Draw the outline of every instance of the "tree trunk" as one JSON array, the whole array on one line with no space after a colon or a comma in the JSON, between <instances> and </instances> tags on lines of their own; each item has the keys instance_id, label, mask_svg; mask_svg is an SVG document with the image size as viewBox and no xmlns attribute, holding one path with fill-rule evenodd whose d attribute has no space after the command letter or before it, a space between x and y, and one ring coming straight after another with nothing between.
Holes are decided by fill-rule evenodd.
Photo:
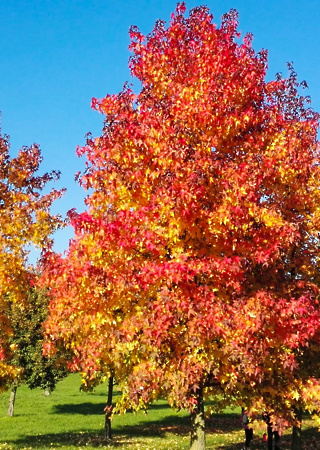
<instances>
[{"instance_id":1,"label":"tree trunk","mask_svg":"<svg viewBox=\"0 0 320 450\"><path fill-rule=\"evenodd\" d=\"M302 414L302 410L297 408L295 410L295 414L298 421L299 421L299 425L297 426L293 426L292 431L292 444L291 449L294 450L301 450L301 430Z\"/></svg>"},{"instance_id":2,"label":"tree trunk","mask_svg":"<svg viewBox=\"0 0 320 450\"><path fill-rule=\"evenodd\" d=\"M273 448L273 431L272 426L268 425L267 430L268 438L267 442L267 446L268 450L272 450Z\"/></svg>"},{"instance_id":3,"label":"tree trunk","mask_svg":"<svg viewBox=\"0 0 320 450\"><path fill-rule=\"evenodd\" d=\"M111 423L111 418L113 406L112 405L113 390L114 380L112 376L109 378L108 387L107 406L106 405L105 412L105 438L108 440L112 440Z\"/></svg>"},{"instance_id":4,"label":"tree trunk","mask_svg":"<svg viewBox=\"0 0 320 450\"><path fill-rule=\"evenodd\" d=\"M197 405L195 409L191 414L191 431L190 450L205 450L205 421L204 410L203 393L201 388L197 392Z\"/></svg>"},{"instance_id":5,"label":"tree trunk","mask_svg":"<svg viewBox=\"0 0 320 450\"><path fill-rule=\"evenodd\" d=\"M8 416L12 417L14 414L14 407L16 396L17 389L17 385L16 384L12 386L9 402L8 411Z\"/></svg>"}]
</instances>

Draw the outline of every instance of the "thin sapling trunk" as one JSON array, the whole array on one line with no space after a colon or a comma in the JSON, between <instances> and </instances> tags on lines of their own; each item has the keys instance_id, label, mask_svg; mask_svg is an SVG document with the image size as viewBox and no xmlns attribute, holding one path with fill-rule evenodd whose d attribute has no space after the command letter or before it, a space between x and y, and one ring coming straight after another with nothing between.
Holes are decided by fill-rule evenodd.
<instances>
[{"instance_id":1,"label":"thin sapling trunk","mask_svg":"<svg viewBox=\"0 0 320 450\"><path fill-rule=\"evenodd\" d=\"M9 401L8 412L8 416L13 417L14 413L14 408L16 396L17 388L17 384L14 384L12 387Z\"/></svg>"},{"instance_id":2,"label":"thin sapling trunk","mask_svg":"<svg viewBox=\"0 0 320 450\"><path fill-rule=\"evenodd\" d=\"M105 438L108 440L112 440L111 421L112 412L113 408L112 404L113 390L114 380L113 376L109 376L108 388L107 405L104 411L105 411Z\"/></svg>"}]
</instances>

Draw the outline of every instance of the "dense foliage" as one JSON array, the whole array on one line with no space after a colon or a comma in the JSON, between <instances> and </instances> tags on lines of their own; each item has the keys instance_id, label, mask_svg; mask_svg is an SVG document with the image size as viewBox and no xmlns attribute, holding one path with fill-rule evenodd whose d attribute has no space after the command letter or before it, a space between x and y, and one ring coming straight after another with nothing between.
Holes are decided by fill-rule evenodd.
<instances>
[{"instance_id":1,"label":"dense foliage","mask_svg":"<svg viewBox=\"0 0 320 450\"><path fill-rule=\"evenodd\" d=\"M10 320L12 329L12 334L9 339L10 345L14 350L13 356L11 360L11 364L21 371L16 382L23 382L28 385L31 389L39 387L50 392L55 388L57 382L67 374L63 362L63 358L48 358L43 353L43 343L44 333L43 324L47 318L48 314L48 298L46 290L39 290L32 288L28 293L26 301L21 305L8 301L8 305L5 312Z\"/></svg>"},{"instance_id":2,"label":"dense foliage","mask_svg":"<svg viewBox=\"0 0 320 450\"><path fill-rule=\"evenodd\" d=\"M8 138L0 136L0 227L1 231L0 238L0 389L5 389L18 374L17 367L11 364L15 348L11 340L13 332L11 317L7 314L9 303L23 310L32 281L27 259L30 244L41 249L51 244L49 236L62 224L60 217L50 214L50 208L53 202L62 195L62 191L53 190L45 192L47 183L56 180L59 176L58 172L47 173L40 176L36 175L41 162L41 155L39 147L35 145L21 149L15 158L11 158L9 152L10 147Z\"/></svg>"},{"instance_id":3,"label":"dense foliage","mask_svg":"<svg viewBox=\"0 0 320 450\"><path fill-rule=\"evenodd\" d=\"M193 410L203 396L217 399L218 404L242 403L257 409L265 408L288 421L293 421L293 407L318 409L319 391L319 203L319 151L317 137L319 116L307 106L292 66L288 78L266 82L267 53L253 51L250 34L239 40L237 14L234 10L223 17L219 28L206 7L195 8L186 17L185 6L180 4L168 25L159 20L150 35L144 37L136 27L131 29L131 72L142 84L137 96L128 85L118 94L93 101L93 107L106 116L101 137L89 138L87 144L77 152L87 157L87 169L79 181L90 192L85 214L70 213L75 234L65 258L49 253L44 261L46 280L51 289L51 316L46 325L48 337L47 351L54 352L57 342L73 352L73 369L82 371L86 383L96 383L104 376L115 375L123 389L122 409L144 406L160 396L167 397L171 405ZM315 359L309 368L306 357Z\"/></svg>"}]
</instances>

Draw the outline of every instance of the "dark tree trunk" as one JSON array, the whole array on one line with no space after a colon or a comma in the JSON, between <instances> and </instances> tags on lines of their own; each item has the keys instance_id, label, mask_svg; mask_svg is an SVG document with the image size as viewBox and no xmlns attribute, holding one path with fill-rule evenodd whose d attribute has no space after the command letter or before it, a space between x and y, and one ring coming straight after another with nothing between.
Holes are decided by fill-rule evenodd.
<instances>
[{"instance_id":1,"label":"dark tree trunk","mask_svg":"<svg viewBox=\"0 0 320 450\"><path fill-rule=\"evenodd\" d=\"M268 425L267 430L268 438L267 442L267 446L268 450L272 450L273 448L273 431L272 426Z\"/></svg>"},{"instance_id":2,"label":"dark tree trunk","mask_svg":"<svg viewBox=\"0 0 320 450\"><path fill-rule=\"evenodd\" d=\"M17 385L13 385L11 391L9 402L8 411L8 416L12 417L14 414L14 408L16 396L17 389Z\"/></svg>"},{"instance_id":3,"label":"dark tree trunk","mask_svg":"<svg viewBox=\"0 0 320 450\"><path fill-rule=\"evenodd\" d=\"M297 408L295 410L295 414L298 421L299 421L299 425L297 426L293 426L292 431L292 444L291 449L294 450L301 450L301 430L302 414L302 410Z\"/></svg>"},{"instance_id":4,"label":"dark tree trunk","mask_svg":"<svg viewBox=\"0 0 320 450\"><path fill-rule=\"evenodd\" d=\"M109 378L108 387L107 406L106 405L105 412L105 438L109 440L112 440L111 424L111 418L113 406L112 405L113 390L114 380L112 376Z\"/></svg>"},{"instance_id":5,"label":"dark tree trunk","mask_svg":"<svg viewBox=\"0 0 320 450\"><path fill-rule=\"evenodd\" d=\"M274 432L275 442L275 450L280 450L281 446L281 437L278 431L276 431Z\"/></svg>"},{"instance_id":6,"label":"dark tree trunk","mask_svg":"<svg viewBox=\"0 0 320 450\"><path fill-rule=\"evenodd\" d=\"M191 414L191 431L190 450L205 450L205 422L204 409L203 394L202 389L199 389L197 393L197 405L195 409Z\"/></svg>"}]
</instances>

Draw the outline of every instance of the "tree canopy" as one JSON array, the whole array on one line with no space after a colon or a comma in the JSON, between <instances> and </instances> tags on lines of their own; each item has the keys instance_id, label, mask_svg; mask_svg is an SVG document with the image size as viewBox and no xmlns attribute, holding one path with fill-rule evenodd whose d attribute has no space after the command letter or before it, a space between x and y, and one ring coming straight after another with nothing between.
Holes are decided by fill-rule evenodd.
<instances>
[{"instance_id":1,"label":"tree canopy","mask_svg":"<svg viewBox=\"0 0 320 450\"><path fill-rule=\"evenodd\" d=\"M106 117L101 137L88 137L87 144L77 152L87 158L87 170L78 177L83 187L88 190L87 211L81 214L69 212L75 234L65 257L49 253L44 261L46 280L51 289L51 316L47 323L48 351L61 342L74 353L73 368L83 371L85 383L95 383L104 375L115 375L123 390L122 409L146 405L160 396L167 397L171 405L196 410L202 396L216 399L220 405L233 403L256 407L266 406L287 420L293 420L292 409L296 404L316 408L319 396L318 373L306 369L303 355L310 355L310 341L318 356L319 334L319 147L317 137L319 115L308 106L293 68L289 66L289 77L266 81L267 51L254 52L251 34L239 39L237 11L231 10L217 27L207 7L194 8L187 16L183 2L178 6L169 24L159 20L150 34L145 37L135 26L131 30L131 74L139 80L142 89L137 93L127 84L119 94L92 100L92 106Z\"/></svg>"},{"instance_id":2,"label":"tree canopy","mask_svg":"<svg viewBox=\"0 0 320 450\"><path fill-rule=\"evenodd\" d=\"M8 302L13 303L16 308L23 308L30 288L34 282L27 258L31 244L41 249L51 244L50 236L62 223L61 217L51 214L50 209L53 202L63 194L62 190L46 190L46 184L59 178L59 172L46 173L42 175L36 175L42 159L40 149L38 145L22 148L15 158L11 158L9 152L10 148L8 136L0 136L0 227L1 231L0 242L0 389L5 388L17 374L17 369L10 362L14 355L15 348L10 339L13 333L11 318L8 314Z\"/></svg>"}]
</instances>

